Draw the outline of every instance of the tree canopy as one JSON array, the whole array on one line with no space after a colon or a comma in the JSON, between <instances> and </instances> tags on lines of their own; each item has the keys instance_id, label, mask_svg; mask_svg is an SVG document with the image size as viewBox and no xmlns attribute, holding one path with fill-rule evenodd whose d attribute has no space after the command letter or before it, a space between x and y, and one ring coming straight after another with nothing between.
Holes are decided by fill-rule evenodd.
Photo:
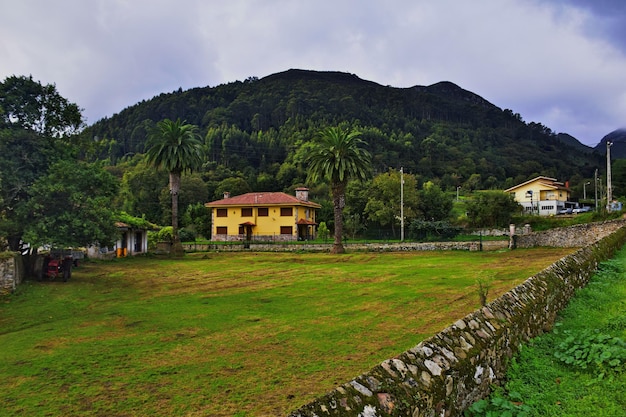
<instances>
[{"instance_id":1,"label":"tree canopy","mask_svg":"<svg viewBox=\"0 0 626 417\"><path fill-rule=\"evenodd\" d=\"M520 212L521 207L510 194L499 191L478 192L476 197L467 203L467 214L471 225L477 227L505 227L510 224L512 216Z\"/></svg>"},{"instance_id":2,"label":"tree canopy","mask_svg":"<svg viewBox=\"0 0 626 417\"><path fill-rule=\"evenodd\" d=\"M33 80L32 76L10 76L0 83L0 129L10 128L15 129L30 130L46 137L61 137L76 133L85 126L80 108L75 104L70 102L59 94L55 85L45 85Z\"/></svg>"},{"instance_id":3,"label":"tree canopy","mask_svg":"<svg viewBox=\"0 0 626 417\"><path fill-rule=\"evenodd\" d=\"M117 192L118 184L114 177L97 164L72 161L61 161L52 165L46 175L36 180L29 190L30 199L21 209L23 216L28 218L24 233L24 240L36 247L47 245L54 247L83 247L93 244L109 245L113 242L117 231L115 227L115 215L111 204Z\"/></svg>"},{"instance_id":4,"label":"tree canopy","mask_svg":"<svg viewBox=\"0 0 626 417\"><path fill-rule=\"evenodd\" d=\"M413 174L402 174L398 171L391 169L386 173L380 174L374 177L369 187L367 187L367 202L365 208L365 213L368 219L384 227L390 226L394 235L397 226L401 224L400 217L401 211L404 213L406 224L412 219L417 217L418 213L418 203L417 180ZM403 211L401 208L401 194L403 194ZM405 181L401 186L401 175Z\"/></svg>"},{"instance_id":5,"label":"tree canopy","mask_svg":"<svg viewBox=\"0 0 626 417\"><path fill-rule=\"evenodd\" d=\"M54 85L43 85L29 77L10 76L0 84L0 171L2 186L0 190L0 199L4 202L0 224L0 235L5 236L11 250L19 251L25 227L29 223L31 214L25 207L31 198L31 188L36 181L48 174L49 167L63 160L73 159L79 151L72 134L77 133L83 126L83 120L78 106L59 95Z\"/></svg>"}]
</instances>

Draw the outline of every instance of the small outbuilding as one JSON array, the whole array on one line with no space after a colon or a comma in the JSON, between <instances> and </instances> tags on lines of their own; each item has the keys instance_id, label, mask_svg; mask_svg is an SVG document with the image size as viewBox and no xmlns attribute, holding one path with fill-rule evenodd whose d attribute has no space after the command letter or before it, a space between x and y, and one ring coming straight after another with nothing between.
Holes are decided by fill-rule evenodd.
<instances>
[{"instance_id":1,"label":"small outbuilding","mask_svg":"<svg viewBox=\"0 0 626 417\"><path fill-rule=\"evenodd\" d=\"M106 258L131 256L148 252L148 231L153 230L158 230L158 226L155 225L142 218L138 218L123 214L121 220L116 221L115 225L119 233L115 244L112 248L99 246L95 245L88 248L88 257L100 259Z\"/></svg>"}]
</instances>

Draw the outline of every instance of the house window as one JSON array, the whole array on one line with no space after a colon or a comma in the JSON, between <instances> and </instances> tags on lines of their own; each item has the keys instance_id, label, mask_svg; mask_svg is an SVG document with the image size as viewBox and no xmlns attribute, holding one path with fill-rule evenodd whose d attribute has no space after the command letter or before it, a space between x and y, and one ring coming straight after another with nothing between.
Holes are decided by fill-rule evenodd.
<instances>
[{"instance_id":1,"label":"house window","mask_svg":"<svg viewBox=\"0 0 626 417\"><path fill-rule=\"evenodd\" d=\"M216 213L217 217L227 217L227 209L223 208L218 208Z\"/></svg>"},{"instance_id":2,"label":"house window","mask_svg":"<svg viewBox=\"0 0 626 417\"><path fill-rule=\"evenodd\" d=\"M221 235L227 235L227 227L225 226L219 226L217 227L216 228L216 234Z\"/></svg>"},{"instance_id":3,"label":"house window","mask_svg":"<svg viewBox=\"0 0 626 417\"><path fill-rule=\"evenodd\" d=\"M258 216L261 217L267 217L269 214L269 210L267 207L257 208L258 212Z\"/></svg>"},{"instance_id":4,"label":"house window","mask_svg":"<svg viewBox=\"0 0 626 417\"><path fill-rule=\"evenodd\" d=\"M281 226L280 229L280 234L283 235L292 235L293 233L293 227L291 226Z\"/></svg>"},{"instance_id":5,"label":"house window","mask_svg":"<svg viewBox=\"0 0 626 417\"><path fill-rule=\"evenodd\" d=\"M293 214L293 208L291 207L282 207L280 211L280 215L283 216L292 216Z\"/></svg>"},{"instance_id":6,"label":"house window","mask_svg":"<svg viewBox=\"0 0 626 417\"><path fill-rule=\"evenodd\" d=\"M240 224L238 232L241 236L242 235L245 233L244 226L241 226Z\"/></svg>"},{"instance_id":7,"label":"house window","mask_svg":"<svg viewBox=\"0 0 626 417\"><path fill-rule=\"evenodd\" d=\"M252 217L253 209L251 208L242 208L241 211L241 217Z\"/></svg>"}]
</instances>

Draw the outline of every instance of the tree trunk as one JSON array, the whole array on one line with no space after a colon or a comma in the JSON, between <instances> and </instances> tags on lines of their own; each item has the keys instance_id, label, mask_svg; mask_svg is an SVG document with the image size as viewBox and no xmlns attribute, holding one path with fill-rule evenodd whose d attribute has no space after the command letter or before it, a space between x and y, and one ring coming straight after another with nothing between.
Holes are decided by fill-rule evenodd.
<instances>
[{"instance_id":1,"label":"tree trunk","mask_svg":"<svg viewBox=\"0 0 626 417\"><path fill-rule=\"evenodd\" d=\"M172 229L173 239L171 251L170 255L177 257L181 257L185 254L180 240L178 228L178 192L180 188L180 182L181 174L174 172L170 172L170 191L172 199Z\"/></svg>"},{"instance_id":2,"label":"tree trunk","mask_svg":"<svg viewBox=\"0 0 626 417\"><path fill-rule=\"evenodd\" d=\"M9 250L12 251L16 252L21 251L21 236L8 236L7 239Z\"/></svg>"},{"instance_id":3,"label":"tree trunk","mask_svg":"<svg viewBox=\"0 0 626 417\"><path fill-rule=\"evenodd\" d=\"M332 185L332 189L334 212L334 221L335 225L334 230L334 241L331 253L336 254L340 254L345 253L345 249L342 243L343 227L343 209L345 205L345 193L346 183L340 183Z\"/></svg>"}]
</instances>

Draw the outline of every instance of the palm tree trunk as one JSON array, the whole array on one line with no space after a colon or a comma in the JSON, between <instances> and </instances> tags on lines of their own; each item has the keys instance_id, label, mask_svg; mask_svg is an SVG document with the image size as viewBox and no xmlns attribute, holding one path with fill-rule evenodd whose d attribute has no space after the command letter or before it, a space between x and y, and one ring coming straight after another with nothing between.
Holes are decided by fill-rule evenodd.
<instances>
[{"instance_id":1,"label":"palm tree trunk","mask_svg":"<svg viewBox=\"0 0 626 417\"><path fill-rule=\"evenodd\" d=\"M183 247L179 237L178 224L178 193L180 188L180 184L181 174L176 172L170 172L170 191L172 199L172 229L173 239L171 255L178 257L182 257L184 253Z\"/></svg>"},{"instance_id":2,"label":"palm tree trunk","mask_svg":"<svg viewBox=\"0 0 626 417\"><path fill-rule=\"evenodd\" d=\"M346 184L340 183L332 186L332 190L334 211L334 241L331 253L336 254L340 254L345 253L345 249L342 243L343 227L343 209L345 205L345 192Z\"/></svg>"}]
</instances>

